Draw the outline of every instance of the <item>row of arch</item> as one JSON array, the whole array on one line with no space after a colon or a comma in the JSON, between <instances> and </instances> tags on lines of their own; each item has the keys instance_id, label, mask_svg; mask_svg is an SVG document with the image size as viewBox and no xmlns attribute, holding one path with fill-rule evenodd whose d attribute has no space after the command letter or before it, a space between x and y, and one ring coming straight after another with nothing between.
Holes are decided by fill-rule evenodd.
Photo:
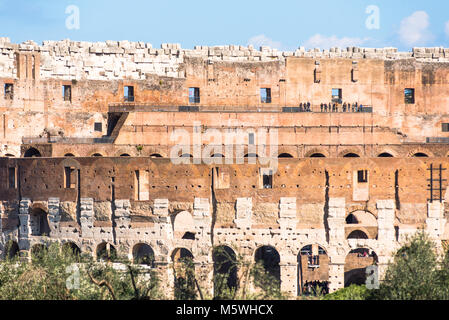
<instances>
[{"instance_id":1,"label":"row of arch","mask_svg":"<svg viewBox=\"0 0 449 320\"><path fill-rule=\"evenodd\" d=\"M24 152L24 157L42 157L41 153L35 148L29 148ZM326 154L318 152L314 152L306 156L306 158L326 158ZM361 156L354 152L350 152L343 154L343 158L360 158ZM295 158L292 154L285 152L278 155L278 159L282 159ZM394 155L388 152L382 152L377 157L381 158L385 158L394 157ZM411 157L429 157L429 155L423 152L417 152L413 154L412 153ZM244 154L244 158L258 158L259 156L253 153ZM152 158L164 158L160 153L154 153L149 156ZM224 158L224 154L212 154L210 158ZM91 157L104 157L101 153L96 152L91 155ZM183 154L179 157L186 158L193 158L192 154ZM74 153L66 153L63 157L75 157ZM127 153L122 153L119 157L130 157L131 155ZM15 157L11 153L4 156L7 157Z\"/></svg>"},{"instance_id":2,"label":"row of arch","mask_svg":"<svg viewBox=\"0 0 449 320\"><path fill-rule=\"evenodd\" d=\"M328 293L329 265L329 258L325 249L318 245L305 245L299 252L297 256L297 282L298 294ZM214 248L212 254L214 278L214 294L219 297L221 292L229 289L234 290L238 288L239 263L235 251L227 245L222 245ZM364 284L366 279L365 268L378 263L378 258L375 252L367 248L359 248L350 251L346 256L344 285L346 287L352 284ZM265 245L256 249L254 253L254 262L259 263L280 288L281 276L280 255L276 248L270 245ZM170 256L172 263L183 271L174 275L175 284L180 281L188 285L187 274L188 265L194 266L194 256L189 249L181 247L173 250ZM138 243L132 247L132 255L133 263L155 267L155 253L151 246L145 243ZM107 242L102 242L96 247L95 254L97 261L114 261L117 257L117 250L113 245ZM19 254L19 247L17 242L9 241L5 246L4 256L11 258ZM63 242L63 247L77 255L81 255L81 249L73 242ZM42 244L36 244L30 250L31 256L36 256L47 248ZM193 292L196 288L191 288ZM310 289L315 290L310 293Z\"/></svg>"}]
</instances>

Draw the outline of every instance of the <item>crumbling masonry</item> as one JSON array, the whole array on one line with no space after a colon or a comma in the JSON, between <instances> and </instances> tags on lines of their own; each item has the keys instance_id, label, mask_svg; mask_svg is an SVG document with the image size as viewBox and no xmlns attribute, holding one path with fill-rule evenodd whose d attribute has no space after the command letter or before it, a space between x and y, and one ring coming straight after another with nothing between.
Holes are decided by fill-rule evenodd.
<instances>
[{"instance_id":1,"label":"crumbling masonry","mask_svg":"<svg viewBox=\"0 0 449 320\"><path fill-rule=\"evenodd\" d=\"M217 259L212 248L221 246L234 255L240 254L248 261L262 260L268 271L280 280L282 290L294 296L307 289L307 282L327 284L331 292L352 283L366 283L366 267L376 264L381 278L394 251L419 229L424 229L443 251L449 238L447 215L449 152L449 48L415 48L410 52L399 52L394 48L375 49L357 48L281 52L264 47L259 50L242 46L196 47L192 50L184 50L177 44L163 44L159 50L146 43L117 42L93 43L69 41L13 44L6 38L0 38L0 223L0 251L2 255L29 254L48 239L63 243L98 258L108 257L115 251L136 261L145 256L155 257L151 265L160 273L166 297L173 297L174 283L173 263L183 256L193 256L198 281L207 293L214 294L213 276ZM241 151L242 163L223 160L227 146ZM224 143L211 138L210 131L219 136L234 132L244 132L240 138ZM278 160L276 169L262 162L262 152ZM275 133L277 139L258 147L262 135ZM173 163L173 150L185 162L180 164Z\"/></svg>"}]
</instances>

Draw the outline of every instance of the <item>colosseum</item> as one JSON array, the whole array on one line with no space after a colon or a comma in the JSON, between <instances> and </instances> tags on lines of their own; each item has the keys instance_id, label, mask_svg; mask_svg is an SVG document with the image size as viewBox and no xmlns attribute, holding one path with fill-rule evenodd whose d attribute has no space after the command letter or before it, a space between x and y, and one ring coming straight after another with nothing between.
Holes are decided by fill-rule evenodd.
<instances>
[{"instance_id":1,"label":"colosseum","mask_svg":"<svg viewBox=\"0 0 449 320\"><path fill-rule=\"evenodd\" d=\"M168 298L174 291L173 261L183 256L193 257L199 283L212 295L217 259L212 248L221 247L234 256L240 255L247 261L262 261L267 270L280 281L281 290L295 296L302 293L307 283L325 284L331 292L354 283L365 283L367 266L376 265L381 279L393 254L409 236L423 228L442 249L449 238L449 229L446 225L448 192L449 138L449 48L414 48L409 52L400 52L395 48L370 49L356 47L306 50L302 47L293 52L282 52L266 47L258 49L234 45L183 49L177 44L164 44L156 50L150 43L122 41L99 42L45 41L40 45L30 41L15 45L7 38L0 38L0 215L0 250L2 255L28 254L51 238L95 257L107 256L117 251L133 260L140 256L154 256L153 267L160 271Z\"/></svg>"}]
</instances>

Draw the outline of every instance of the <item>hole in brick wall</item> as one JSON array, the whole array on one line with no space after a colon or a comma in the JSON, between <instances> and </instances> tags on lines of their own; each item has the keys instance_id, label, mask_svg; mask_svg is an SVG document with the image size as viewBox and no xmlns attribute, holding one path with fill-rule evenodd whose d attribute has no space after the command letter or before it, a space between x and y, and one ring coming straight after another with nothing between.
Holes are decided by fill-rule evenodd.
<instances>
[{"instance_id":1,"label":"hole in brick wall","mask_svg":"<svg viewBox=\"0 0 449 320\"><path fill-rule=\"evenodd\" d=\"M71 85L63 85L63 100L67 102L71 102L72 100L72 89Z\"/></svg>"},{"instance_id":2,"label":"hole in brick wall","mask_svg":"<svg viewBox=\"0 0 449 320\"><path fill-rule=\"evenodd\" d=\"M404 98L405 104L415 104L415 89L413 88L407 88L405 89L404 90Z\"/></svg>"},{"instance_id":3,"label":"hole in brick wall","mask_svg":"<svg viewBox=\"0 0 449 320\"><path fill-rule=\"evenodd\" d=\"M134 86L125 86L124 89L124 98L125 102L134 102L135 98L134 93Z\"/></svg>"},{"instance_id":4,"label":"hole in brick wall","mask_svg":"<svg viewBox=\"0 0 449 320\"><path fill-rule=\"evenodd\" d=\"M14 94L14 85L10 83L6 83L4 86L4 98L7 100L13 100Z\"/></svg>"},{"instance_id":5,"label":"hole in brick wall","mask_svg":"<svg viewBox=\"0 0 449 320\"><path fill-rule=\"evenodd\" d=\"M357 172L358 182L359 183L367 183L368 181L368 171L366 170L360 170Z\"/></svg>"},{"instance_id":6,"label":"hole in brick wall","mask_svg":"<svg viewBox=\"0 0 449 320\"><path fill-rule=\"evenodd\" d=\"M189 90L189 103L200 103L200 88L196 87L190 87Z\"/></svg>"},{"instance_id":7,"label":"hole in brick wall","mask_svg":"<svg viewBox=\"0 0 449 320\"><path fill-rule=\"evenodd\" d=\"M261 103L270 103L272 102L271 95L271 88L262 88L261 87L260 92Z\"/></svg>"}]
</instances>

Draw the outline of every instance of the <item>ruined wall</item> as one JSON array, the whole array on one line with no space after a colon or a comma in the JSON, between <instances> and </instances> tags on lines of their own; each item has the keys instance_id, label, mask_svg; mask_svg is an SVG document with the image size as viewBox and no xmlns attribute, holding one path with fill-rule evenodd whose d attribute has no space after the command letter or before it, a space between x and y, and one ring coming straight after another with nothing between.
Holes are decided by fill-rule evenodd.
<instances>
[{"instance_id":1,"label":"ruined wall","mask_svg":"<svg viewBox=\"0 0 449 320\"><path fill-rule=\"evenodd\" d=\"M47 214L51 241L72 242L85 252L95 256L99 246L109 243L122 253L132 258L135 246L146 242L154 251L157 265L168 286L173 282L170 265L176 248L185 248L192 252L198 273L207 290L213 291L210 280L213 272L212 246L227 245L250 261L254 256L254 251L263 246L270 246L279 252L281 288L295 296L300 288L298 254L307 245L319 246L325 251L319 268L314 270L303 269L303 280L328 280L332 291L345 285L345 276L369 264L357 259L351 251L362 247L375 252L381 276L395 249L419 228L424 228L436 242L449 239L443 205L448 195L446 181L441 186L442 202L435 193L433 202L429 202L430 194L427 188L430 166L448 168L448 158L417 159L363 159L283 159L274 175L272 188L265 188L261 181L261 166L257 164L233 165L174 165L167 159L133 158L58 158L11 159L2 158L0 162L0 205L2 239L17 241L21 250L27 251L35 245L45 242L45 237L40 236L33 221L33 215L43 211ZM348 232L357 230L368 233L368 238L348 238ZM360 218L360 224L348 224L345 220L351 213ZM359 181L357 173L362 170L368 170L367 182ZM442 179L447 179L447 170L442 172ZM186 232L194 236L185 237Z\"/></svg>"}]
</instances>

